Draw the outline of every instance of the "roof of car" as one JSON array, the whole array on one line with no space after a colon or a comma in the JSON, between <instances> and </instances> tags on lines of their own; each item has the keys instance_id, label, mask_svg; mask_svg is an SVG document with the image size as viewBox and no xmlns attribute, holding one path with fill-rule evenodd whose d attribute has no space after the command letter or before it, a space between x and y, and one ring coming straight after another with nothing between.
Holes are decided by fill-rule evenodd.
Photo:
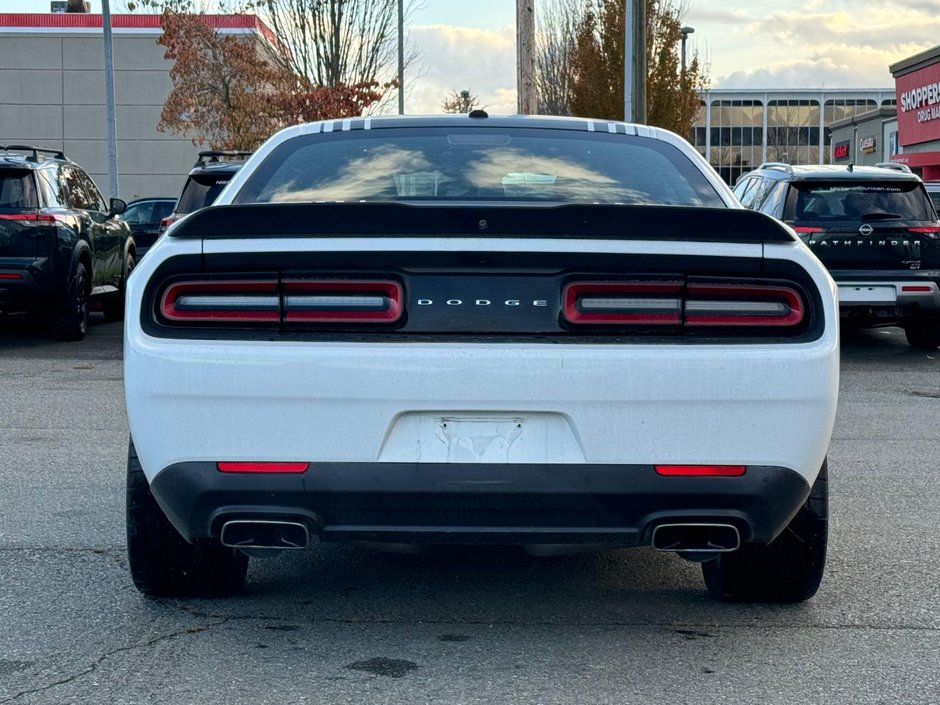
<instances>
[{"instance_id":1,"label":"roof of car","mask_svg":"<svg viewBox=\"0 0 940 705\"><path fill-rule=\"evenodd\" d=\"M128 207L135 204L143 202L156 201L160 201L175 202L177 199L174 197L140 197L127 203Z\"/></svg>"},{"instance_id":2,"label":"roof of car","mask_svg":"<svg viewBox=\"0 0 940 705\"><path fill-rule=\"evenodd\" d=\"M424 115L363 117L329 120L297 126L300 132L335 132L355 130L378 130L382 129L469 126L484 128L534 128L613 133L649 136L664 132L659 128L609 120L562 116L520 115L490 115L479 109L468 114Z\"/></svg>"},{"instance_id":3,"label":"roof of car","mask_svg":"<svg viewBox=\"0 0 940 705\"><path fill-rule=\"evenodd\" d=\"M61 150L38 146L15 144L0 145L0 165L13 166L20 168L37 168L48 162L58 163L73 163Z\"/></svg>"},{"instance_id":4,"label":"roof of car","mask_svg":"<svg viewBox=\"0 0 940 705\"><path fill-rule=\"evenodd\" d=\"M871 166L839 165L792 165L777 163L763 165L741 177L758 172L765 175L771 175L777 178L794 181L823 179L821 180L847 180L870 179L908 181L918 181L919 177L911 173L890 168Z\"/></svg>"}]
</instances>

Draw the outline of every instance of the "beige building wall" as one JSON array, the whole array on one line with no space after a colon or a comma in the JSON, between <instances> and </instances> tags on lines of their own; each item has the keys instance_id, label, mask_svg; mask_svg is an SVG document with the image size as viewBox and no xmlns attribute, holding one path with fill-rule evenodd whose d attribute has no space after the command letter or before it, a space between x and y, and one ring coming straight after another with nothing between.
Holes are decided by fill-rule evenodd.
<instances>
[{"instance_id":1,"label":"beige building wall","mask_svg":"<svg viewBox=\"0 0 940 705\"><path fill-rule=\"evenodd\" d=\"M0 144L24 143L63 149L67 156L87 170L107 198L108 193L106 126L102 33L93 31L5 32L0 28ZM177 196L199 150L187 139L156 131L160 112L171 87L169 73L172 63L163 59L163 47L156 44L159 32L137 30L125 33L114 30L114 54L119 196L129 201L142 196Z\"/></svg>"}]
</instances>

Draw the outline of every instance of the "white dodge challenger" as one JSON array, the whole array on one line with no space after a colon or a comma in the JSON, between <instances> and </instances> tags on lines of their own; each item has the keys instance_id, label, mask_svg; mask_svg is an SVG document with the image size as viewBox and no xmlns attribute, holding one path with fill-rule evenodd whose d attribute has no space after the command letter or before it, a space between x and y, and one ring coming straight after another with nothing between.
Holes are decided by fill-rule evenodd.
<instances>
[{"instance_id":1,"label":"white dodge challenger","mask_svg":"<svg viewBox=\"0 0 940 705\"><path fill-rule=\"evenodd\" d=\"M676 134L630 124L569 118L491 117L480 110L467 116L354 119L294 126L273 136L246 164L215 204L172 226L128 280L124 383L131 436L127 470L127 520L130 569L135 585L146 595L227 594L244 585L248 557L310 547L319 541L360 541L390 544L515 544L537 553L650 545L702 563L707 590L720 600L799 601L814 595L823 575L827 536L827 453L837 405L839 351L835 286L824 268L788 228L761 214L745 210L700 155Z\"/></svg>"}]
</instances>

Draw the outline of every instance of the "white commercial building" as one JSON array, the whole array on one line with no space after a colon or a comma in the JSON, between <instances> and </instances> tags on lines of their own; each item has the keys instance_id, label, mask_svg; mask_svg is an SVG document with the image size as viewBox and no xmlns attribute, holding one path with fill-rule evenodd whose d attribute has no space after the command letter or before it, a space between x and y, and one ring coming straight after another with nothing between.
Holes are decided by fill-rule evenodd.
<instances>
[{"instance_id":1,"label":"white commercial building","mask_svg":"<svg viewBox=\"0 0 940 705\"><path fill-rule=\"evenodd\" d=\"M104 194L108 188L102 15L75 13L33 14L0 12L0 144L24 143L61 149L90 173ZM169 71L173 63L164 59L164 47L156 43L161 33L159 15L113 15L114 81L116 108L119 196L128 201L141 196L177 196L199 150L186 137L156 131L161 109L171 89ZM223 33L258 33L271 40L270 30L257 18L249 15L205 15L206 21Z\"/></svg>"}]
</instances>

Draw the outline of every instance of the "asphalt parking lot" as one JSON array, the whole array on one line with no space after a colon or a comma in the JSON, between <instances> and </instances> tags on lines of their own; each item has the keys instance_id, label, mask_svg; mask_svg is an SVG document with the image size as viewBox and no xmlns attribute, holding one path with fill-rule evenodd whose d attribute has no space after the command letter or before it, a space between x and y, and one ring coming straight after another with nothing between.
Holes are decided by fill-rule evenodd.
<instances>
[{"instance_id":1,"label":"asphalt parking lot","mask_svg":"<svg viewBox=\"0 0 940 705\"><path fill-rule=\"evenodd\" d=\"M121 326L95 320L84 343L56 343L32 327L0 331L0 703L579 703L847 703L940 704L940 355L911 350L898 329L860 332L843 338L842 399L830 457L832 519L828 571L819 595L804 605L779 607L721 604L706 598L698 566L647 549L536 559L514 550L441 550L418 556L379 554L363 548L327 545L316 550L252 563L245 594L225 601L144 599L131 585L124 550L124 470L127 436L121 377Z\"/></svg>"}]
</instances>

